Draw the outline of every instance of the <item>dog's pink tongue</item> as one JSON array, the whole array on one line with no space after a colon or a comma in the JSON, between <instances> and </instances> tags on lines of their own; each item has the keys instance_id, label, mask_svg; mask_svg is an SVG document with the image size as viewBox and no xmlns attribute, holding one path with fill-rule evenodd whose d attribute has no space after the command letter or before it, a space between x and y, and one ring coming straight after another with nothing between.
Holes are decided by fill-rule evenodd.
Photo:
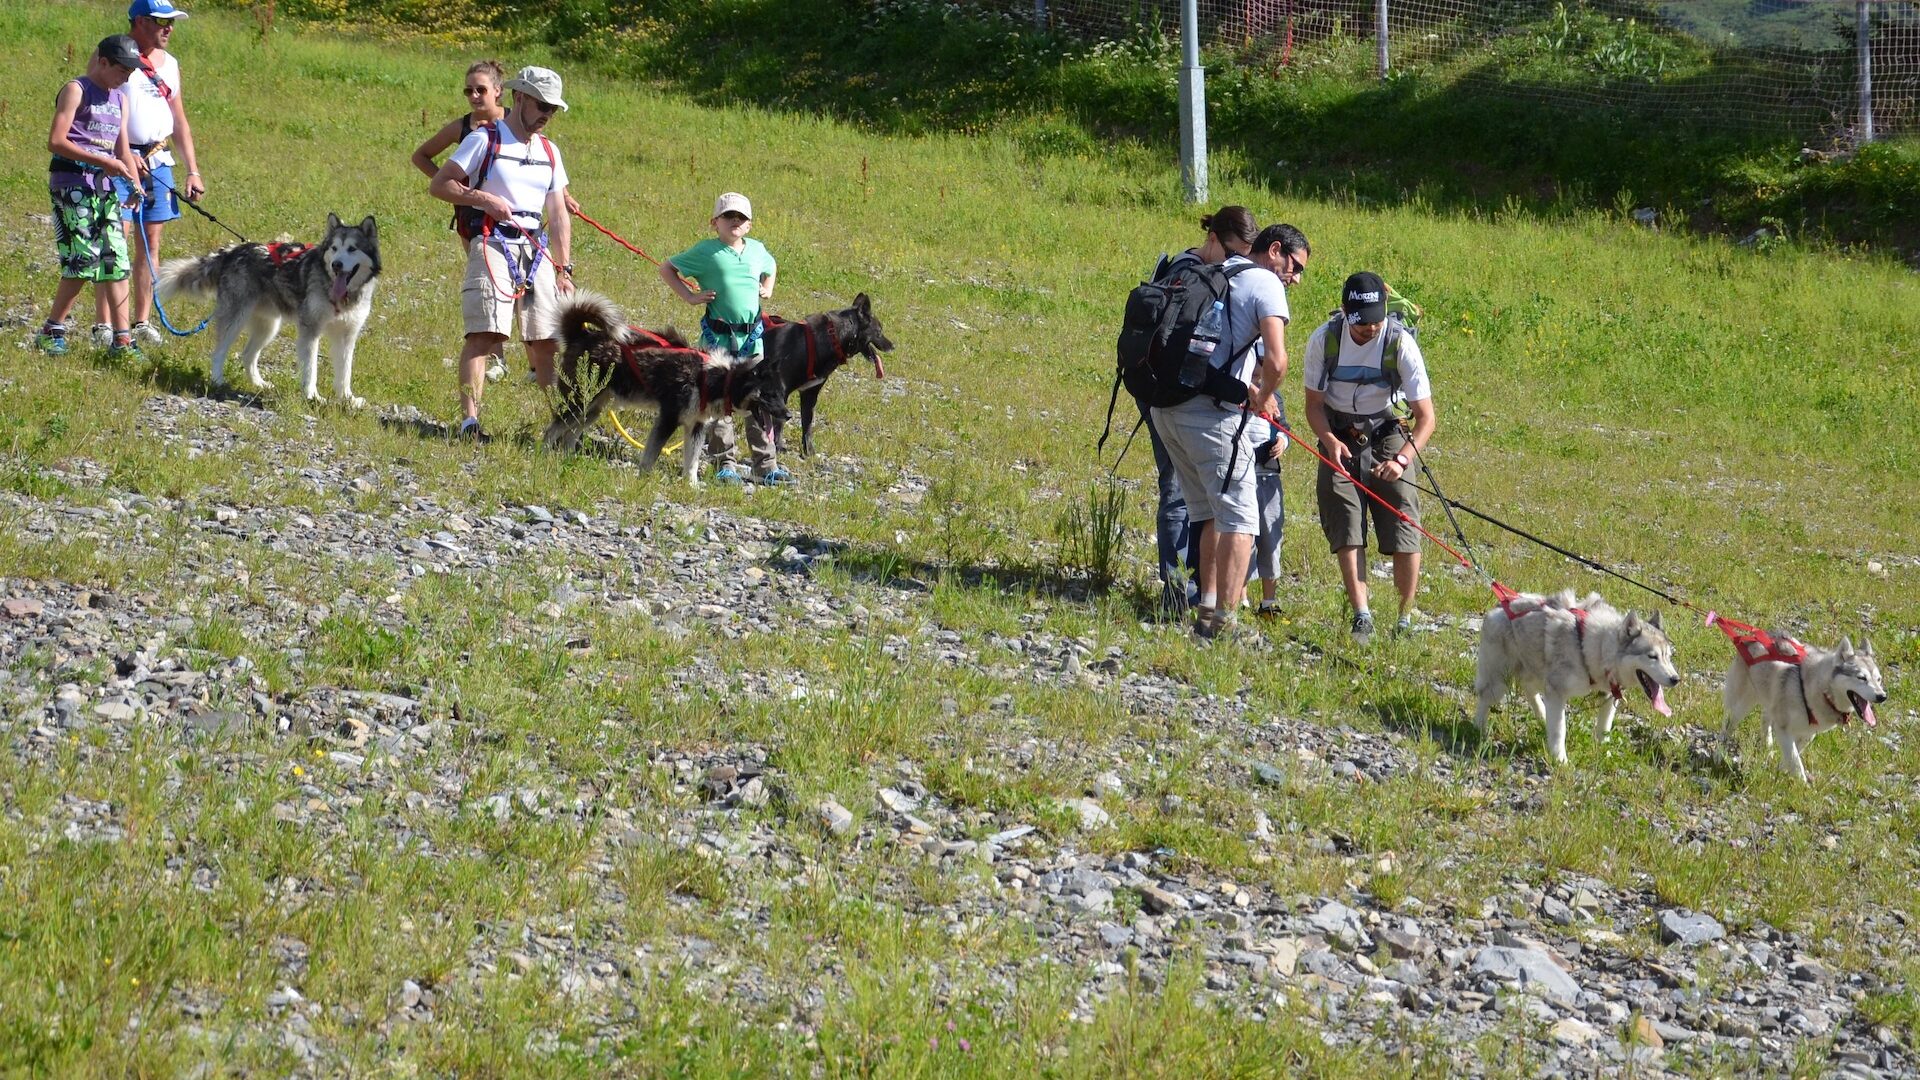
<instances>
[{"instance_id":1,"label":"dog's pink tongue","mask_svg":"<svg viewBox=\"0 0 1920 1080\"><path fill-rule=\"evenodd\" d=\"M874 368L875 366L876 379L884 379L885 375L884 366L881 357L876 353L873 358Z\"/></svg>"},{"instance_id":2,"label":"dog's pink tongue","mask_svg":"<svg viewBox=\"0 0 1920 1080\"><path fill-rule=\"evenodd\" d=\"M330 298L333 303L338 304L345 299L352 275L336 275L333 279L330 290Z\"/></svg>"},{"instance_id":3,"label":"dog's pink tongue","mask_svg":"<svg viewBox=\"0 0 1920 1080\"><path fill-rule=\"evenodd\" d=\"M1876 716L1871 703L1868 703L1863 700L1862 706L1860 710L1860 714L1863 721L1870 727L1876 725Z\"/></svg>"},{"instance_id":4,"label":"dog's pink tongue","mask_svg":"<svg viewBox=\"0 0 1920 1080\"><path fill-rule=\"evenodd\" d=\"M1654 708L1661 715L1671 717L1672 711L1664 697L1664 690L1658 684L1654 684L1651 693L1651 701Z\"/></svg>"}]
</instances>

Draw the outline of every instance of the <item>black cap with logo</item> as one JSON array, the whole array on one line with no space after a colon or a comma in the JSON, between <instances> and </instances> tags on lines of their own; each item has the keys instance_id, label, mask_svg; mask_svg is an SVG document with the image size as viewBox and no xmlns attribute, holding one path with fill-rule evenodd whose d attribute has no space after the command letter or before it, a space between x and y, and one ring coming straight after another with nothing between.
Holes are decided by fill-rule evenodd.
<instances>
[{"instance_id":1,"label":"black cap with logo","mask_svg":"<svg viewBox=\"0 0 1920 1080\"><path fill-rule=\"evenodd\" d=\"M1383 280L1376 274L1369 272L1359 272L1349 276L1342 287L1341 306L1349 321L1361 324L1372 324L1381 322L1386 318L1388 290Z\"/></svg>"},{"instance_id":2,"label":"black cap with logo","mask_svg":"<svg viewBox=\"0 0 1920 1080\"><path fill-rule=\"evenodd\" d=\"M108 61L131 71L139 69L141 58L137 43L127 34L116 34L103 39L97 47L97 55Z\"/></svg>"}]
</instances>

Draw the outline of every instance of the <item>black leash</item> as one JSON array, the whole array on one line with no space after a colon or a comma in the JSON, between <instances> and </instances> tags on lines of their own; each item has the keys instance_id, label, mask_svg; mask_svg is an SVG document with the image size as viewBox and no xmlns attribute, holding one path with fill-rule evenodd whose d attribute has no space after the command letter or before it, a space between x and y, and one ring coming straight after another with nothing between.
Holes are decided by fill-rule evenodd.
<instances>
[{"instance_id":1,"label":"black leash","mask_svg":"<svg viewBox=\"0 0 1920 1080\"><path fill-rule=\"evenodd\" d=\"M244 243L252 243L247 238L221 221L211 213L200 207L198 203L183 196L171 185L160 178L142 158L141 163L145 170L147 177L176 196L176 200Z\"/></svg>"},{"instance_id":2,"label":"black leash","mask_svg":"<svg viewBox=\"0 0 1920 1080\"><path fill-rule=\"evenodd\" d=\"M1436 485L1431 489L1415 482L1416 489L1432 495L1449 508L1455 508L1489 524L1556 553L1592 569L1623 581L1677 606L1692 608L1690 604L1665 592L1594 560L1576 553L1441 494Z\"/></svg>"},{"instance_id":3,"label":"black leash","mask_svg":"<svg viewBox=\"0 0 1920 1080\"><path fill-rule=\"evenodd\" d=\"M1474 569L1490 582L1494 580L1491 574L1475 558L1471 543L1466 536L1454 512L1454 504L1442 493L1437 477L1421 452L1404 418L1396 417L1396 424L1406 440L1407 446L1432 488L1433 495L1441 501L1444 511L1455 534L1462 546L1462 550Z\"/></svg>"}]
</instances>

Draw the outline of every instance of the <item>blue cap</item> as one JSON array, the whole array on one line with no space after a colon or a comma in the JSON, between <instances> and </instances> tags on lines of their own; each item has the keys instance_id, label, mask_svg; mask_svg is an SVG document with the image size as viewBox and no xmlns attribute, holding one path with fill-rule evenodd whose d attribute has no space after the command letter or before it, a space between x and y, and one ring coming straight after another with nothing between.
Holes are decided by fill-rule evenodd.
<instances>
[{"instance_id":1,"label":"blue cap","mask_svg":"<svg viewBox=\"0 0 1920 1080\"><path fill-rule=\"evenodd\" d=\"M181 19L188 18L188 13L175 7L170 0L133 0L127 13L130 20L142 17Z\"/></svg>"}]
</instances>

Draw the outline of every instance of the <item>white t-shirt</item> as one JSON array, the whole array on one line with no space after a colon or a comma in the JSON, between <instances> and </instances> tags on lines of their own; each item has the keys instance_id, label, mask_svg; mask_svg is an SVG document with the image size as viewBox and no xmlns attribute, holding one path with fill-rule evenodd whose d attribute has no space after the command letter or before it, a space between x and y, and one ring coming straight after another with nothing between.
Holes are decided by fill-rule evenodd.
<instances>
[{"instance_id":1,"label":"white t-shirt","mask_svg":"<svg viewBox=\"0 0 1920 1080\"><path fill-rule=\"evenodd\" d=\"M1340 412L1359 415L1374 415L1392 406L1392 393L1387 387L1348 379L1378 377L1381 370L1385 343L1392 330L1385 328L1365 345L1356 344L1349 333L1340 344L1335 372L1325 372L1325 340L1330 324L1323 323L1308 339L1304 352L1305 387L1323 393L1326 407ZM1400 392L1409 401L1427 400L1432 395L1421 351L1413 335L1403 330L1400 334L1398 369L1401 381ZM1343 379L1330 378L1334 374L1343 375Z\"/></svg>"},{"instance_id":2,"label":"white t-shirt","mask_svg":"<svg viewBox=\"0 0 1920 1080\"><path fill-rule=\"evenodd\" d=\"M506 121L495 121L500 134L499 150L485 179L479 186L481 190L503 197L518 216L539 216L544 211L547 193L566 188L569 182L559 151L548 139L536 135L531 145L520 141ZM458 166L471 181L488 149L489 142L486 125L478 126L464 138L448 160Z\"/></svg>"},{"instance_id":3,"label":"white t-shirt","mask_svg":"<svg viewBox=\"0 0 1920 1080\"><path fill-rule=\"evenodd\" d=\"M144 71L136 68L122 89L128 105L125 123L129 143L136 146L156 143L170 137L174 131L174 118L170 102L165 98ZM173 55L157 48L149 57L157 74L173 93L178 94L181 87L179 63ZM173 164L171 154L159 153L150 160L155 164Z\"/></svg>"}]
</instances>

